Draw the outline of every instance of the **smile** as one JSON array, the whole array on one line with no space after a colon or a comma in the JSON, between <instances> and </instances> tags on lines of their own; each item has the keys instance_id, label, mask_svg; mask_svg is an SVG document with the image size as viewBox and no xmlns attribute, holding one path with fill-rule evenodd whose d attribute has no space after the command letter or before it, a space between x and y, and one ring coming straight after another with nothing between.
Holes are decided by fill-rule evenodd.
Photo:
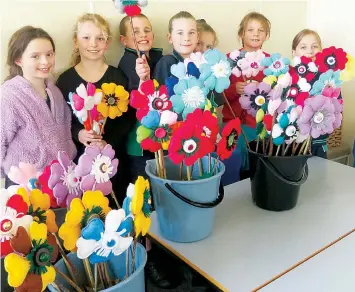
<instances>
[{"instance_id":1,"label":"smile","mask_svg":"<svg viewBox=\"0 0 355 292\"><path fill-rule=\"evenodd\" d=\"M139 41L138 44L148 44L149 42L145 40L141 41Z\"/></svg>"},{"instance_id":2,"label":"smile","mask_svg":"<svg viewBox=\"0 0 355 292\"><path fill-rule=\"evenodd\" d=\"M96 50L87 50L88 52L93 53L98 53L100 51Z\"/></svg>"},{"instance_id":3,"label":"smile","mask_svg":"<svg viewBox=\"0 0 355 292\"><path fill-rule=\"evenodd\" d=\"M46 68L39 68L38 70L44 73L48 73L50 69L50 67Z\"/></svg>"}]
</instances>

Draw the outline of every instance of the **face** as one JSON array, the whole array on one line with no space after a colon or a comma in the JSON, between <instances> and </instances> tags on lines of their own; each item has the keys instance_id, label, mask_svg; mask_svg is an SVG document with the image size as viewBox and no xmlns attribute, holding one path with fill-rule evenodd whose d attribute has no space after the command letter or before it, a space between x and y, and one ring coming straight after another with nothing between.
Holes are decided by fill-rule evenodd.
<instances>
[{"instance_id":1,"label":"face","mask_svg":"<svg viewBox=\"0 0 355 292\"><path fill-rule=\"evenodd\" d=\"M300 56L305 56L310 58L314 58L315 54L321 51L321 47L317 39L313 34L310 34L303 37L297 46L295 50L293 50L293 57L297 56L302 57Z\"/></svg>"},{"instance_id":2,"label":"face","mask_svg":"<svg viewBox=\"0 0 355 292\"><path fill-rule=\"evenodd\" d=\"M267 34L265 29L259 21L255 20L251 20L247 25L245 32L243 37L242 37L245 49L253 50L254 51L260 49L262 46L267 37Z\"/></svg>"},{"instance_id":3,"label":"face","mask_svg":"<svg viewBox=\"0 0 355 292\"><path fill-rule=\"evenodd\" d=\"M134 17L132 21L133 23L135 37L137 41L138 47L140 51L148 52L152 48L153 44L154 36L151 25L148 19L144 17ZM128 20L125 25L126 25L126 36L120 36L121 41L124 46L135 50L136 48L132 34L131 26Z\"/></svg>"},{"instance_id":4,"label":"face","mask_svg":"<svg viewBox=\"0 0 355 292\"><path fill-rule=\"evenodd\" d=\"M196 49L198 41L197 25L195 20L182 18L180 19L175 19L172 24L172 32L168 34L168 39L170 44L172 44L174 48L183 58L188 58L192 52Z\"/></svg>"},{"instance_id":5,"label":"face","mask_svg":"<svg viewBox=\"0 0 355 292\"><path fill-rule=\"evenodd\" d=\"M215 45L215 37L213 33L209 32L200 32L199 35L197 47L196 46L195 52L199 52L203 53L208 50L211 49L213 49Z\"/></svg>"},{"instance_id":6,"label":"face","mask_svg":"<svg viewBox=\"0 0 355 292\"><path fill-rule=\"evenodd\" d=\"M105 35L101 28L97 27L92 21L86 21L88 22L80 23L78 26L77 38L74 40L75 44L75 47L79 49L79 54L80 52L81 59L94 60L98 60L104 57L104 53L107 51L109 42L108 43L107 35Z\"/></svg>"},{"instance_id":7,"label":"face","mask_svg":"<svg viewBox=\"0 0 355 292\"><path fill-rule=\"evenodd\" d=\"M15 63L22 68L24 78L31 80L40 78L41 79L46 79L49 75L54 67L55 63L55 56L54 52L53 47L50 41L46 39L33 39L28 45L26 49L19 60L18 59Z\"/></svg>"}]
</instances>

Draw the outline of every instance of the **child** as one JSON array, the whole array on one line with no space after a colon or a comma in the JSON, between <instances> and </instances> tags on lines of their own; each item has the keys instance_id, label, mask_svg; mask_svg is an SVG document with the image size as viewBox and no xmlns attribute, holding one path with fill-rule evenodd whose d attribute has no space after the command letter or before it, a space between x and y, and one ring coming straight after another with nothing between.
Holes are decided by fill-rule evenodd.
<instances>
[{"instance_id":1,"label":"child","mask_svg":"<svg viewBox=\"0 0 355 292\"><path fill-rule=\"evenodd\" d=\"M322 45L320 37L317 32L308 29L304 29L297 34L294 38L292 44L292 53L293 57L297 56L302 57L300 56L305 56L314 59L315 55L322 50ZM312 148L311 146L312 155L327 159L327 139L330 135L323 135L316 139L312 139ZM339 97L341 99L341 93Z\"/></svg>"},{"instance_id":2,"label":"child","mask_svg":"<svg viewBox=\"0 0 355 292\"><path fill-rule=\"evenodd\" d=\"M86 86L88 82L93 83L99 89L103 83L114 83L122 86L127 89L127 81L123 73L120 69L106 64L104 54L108 49L111 36L110 28L108 22L98 14L84 14L78 20L75 26L73 39L75 47L72 57L72 67L67 70L59 76L57 84L68 102L70 92L75 92L77 87L82 83ZM102 147L107 143L111 145L115 151L115 155L119 160L119 164L117 173L112 179L113 189L121 205L125 196L129 180L128 173L129 164L125 144L128 134L134 126L135 118L133 109L129 107L129 110L121 116L114 119L107 119L104 129L103 137L93 131L86 131L83 126L74 115L73 120L72 135L78 147L79 156L83 153L84 147L90 144L98 145Z\"/></svg>"},{"instance_id":3,"label":"child","mask_svg":"<svg viewBox=\"0 0 355 292\"><path fill-rule=\"evenodd\" d=\"M127 15L121 21L119 26L121 43L125 46L125 51L119 63L119 65L128 80L128 91L130 92L139 88L140 79L136 72L135 68L137 57L136 47L134 41L130 24L130 19ZM154 39L154 35L152 30L152 26L148 18L145 15L141 14L132 18L134 32L138 45L139 51L149 66L150 70L153 72L158 62L162 56L162 49L152 48ZM140 124L138 120L135 127L129 134L127 144L127 151L129 156L131 167L131 182L134 183L140 175L147 178L145 170L146 161L150 159L154 159L154 154L148 151L143 151L136 139L136 131Z\"/></svg>"},{"instance_id":4,"label":"child","mask_svg":"<svg viewBox=\"0 0 355 292\"><path fill-rule=\"evenodd\" d=\"M239 50L243 50L247 52L252 52L261 49L264 41L268 39L270 35L271 25L269 20L262 14L255 12L251 12L244 17L239 25L238 36L241 38L243 47ZM247 84L244 80L243 76L237 77L231 74L231 86L224 92L232 108L235 115L241 119L243 129L249 142L256 139L256 130L255 132L256 125L255 118L242 109L239 100L240 96L244 93L244 89ZM242 166L241 175L241 179L245 178L249 176L248 169L249 169L247 147L242 134L238 140L238 145L237 149L241 152ZM233 119L234 117L228 106L224 106L223 111L223 121L227 122ZM258 75L253 78L254 81L260 82L264 79L264 75L261 70ZM270 55L265 53L266 57Z\"/></svg>"},{"instance_id":5,"label":"child","mask_svg":"<svg viewBox=\"0 0 355 292\"><path fill-rule=\"evenodd\" d=\"M212 27L203 19L199 19L198 21L197 19L197 26L198 32L199 34L197 48L196 46L195 52L199 52L203 53L210 49L214 49L218 42L216 33Z\"/></svg>"},{"instance_id":6,"label":"child","mask_svg":"<svg viewBox=\"0 0 355 292\"><path fill-rule=\"evenodd\" d=\"M1 114L1 176L8 173L11 166L18 166L20 162L34 164L40 172L46 165L57 158L58 151L65 151L71 159L76 156L76 150L70 134L71 120L71 113L59 89L47 79L55 67L55 47L53 39L43 29L30 26L25 26L14 33L9 42L8 47L7 65L9 66L9 75L1 88L2 95L1 102L2 109ZM5 182L5 187L9 187L12 183L6 175Z\"/></svg>"}]
</instances>

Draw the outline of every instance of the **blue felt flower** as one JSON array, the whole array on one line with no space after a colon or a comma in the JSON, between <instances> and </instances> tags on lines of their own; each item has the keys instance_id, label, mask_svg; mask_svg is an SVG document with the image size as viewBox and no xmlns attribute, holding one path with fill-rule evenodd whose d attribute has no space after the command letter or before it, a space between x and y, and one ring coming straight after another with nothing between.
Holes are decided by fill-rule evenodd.
<instances>
[{"instance_id":1,"label":"blue felt flower","mask_svg":"<svg viewBox=\"0 0 355 292\"><path fill-rule=\"evenodd\" d=\"M218 93L221 93L230 86L230 82L229 78L232 72L231 65L227 58L227 56L219 51L220 50L208 50L204 55L205 60L206 58L207 63L201 64L200 67L200 73L201 71L200 79L209 90L214 90Z\"/></svg>"},{"instance_id":2,"label":"blue felt flower","mask_svg":"<svg viewBox=\"0 0 355 292\"><path fill-rule=\"evenodd\" d=\"M77 254L78 258L83 259L89 258L90 263L93 264L108 261L111 257L119 255L128 249L132 242L133 238L131 237L123 237L124 234L127 234L127 230L122 225L132 230L133 225L133 221L131 217L126 217L123 209L118 210L113 210L108 213L106 217L105 224L98 218L95 218L89 221L88 225L81 230L81 236L76 243L77 247Z\"/></svg>"},{"instance_id":3,"label":"blue felt flower","mask_svg":"<svg viewBox=\"0 0 355 292\"><path fill-rule=\"evenodd\" d=\"M174 94L170 99L172 103L173 109L177 114L182 114L184 120L188 114L192 112L197 108L203 109L206 104L206 99L208 92L209 92L207 88L203 86L202 82L194 77L190 77L185 79L181 79L174 87Z\"/></svg>"},{"instance_id":4,"label":"blue felt flower","mask_svg":"<svg viewBox=\"0 0 355 292\"><path fill-rule=\"evenodd\" d=\"M287 58L282 58L280 54L276 53L277 54L273 54L269 57L264 58L261 63L261 65L267 67L264 69L264 73L267 77L268 76L272 75L277 77L288 72L289 70L290 60Z\"/></svg>"},{"instance_id":5,"label":"blue felt flower","mask_svg":"<svg viewBox=\"0 0 355 292\"><path fill-rule=\"evenodd\" d=\"M324 73L320 75L319 79L314 83L310 92L312 96L320 95L325 87L330 87L334 89L340 87L340 86L343 82L344 81L340 80L340 75L341 71L339 70L335 71L331 70L329 70Z\"/></svg>"}]
</instances>

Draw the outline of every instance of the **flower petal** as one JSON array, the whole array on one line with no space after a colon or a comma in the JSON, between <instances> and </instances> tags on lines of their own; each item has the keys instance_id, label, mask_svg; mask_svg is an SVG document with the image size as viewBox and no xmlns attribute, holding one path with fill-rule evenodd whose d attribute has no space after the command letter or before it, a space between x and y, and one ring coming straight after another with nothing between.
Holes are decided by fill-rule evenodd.
<instances>
[{"instance_id":1,"label":"flower petal","mask_svg":"<svg viewBox=\"0 0 355 292\"><path fill-rule=\"evenodd\" d=\"M76 243L80 236L80 231L81 233L80 227L79 225L73 226L69 226L66 222L61 225L61 226L58 233L59 237L63 240L63 244L65 249L71 251L75 251L76 249Z\"/></svg>"},{"instance_id":2,"label":"flower petal","mask_svg":"<svg viewBox=\"0 0 355 292\"><path fill-rule=\"evenodd\" d=\"M112 191L113 187L112 189L112 183L109 179L108 181L101 183L96 183L95 186L95 191L101 191L105 196L109 195Z\"/></svg>"},{"instance_id":3,"label":"flower petal","mask_svg":"<svg viewBox=\"0 0 355 292\"><path fill-rule=\"evenodd\" d=\"M77 248L77 257L80 259L85 259L89 257L95 250L96 246L97 248L98 242L95 240L91 239L87 240L82 237L81 237L77 240L76 244Z\"/></svg>"},{"instance_id":4,"label":"flower petal","mask_svg":"<svg viewBox=\"0 0 355 292\"><path fill-rule=\"evenodd\" d=\"M94 190L95 182L95 176L92 174L90 174L82 178L82 181L80 183L80 188L84 191L89 191Z\"/></svg>"},{"instance_id":5,"label":"flower petal","mask_svg":"<svg viewBox=\"0 0 355 292\"><path fill-rule=\"evenodd\" d=\"M14 250L15 251L21 254L26 255L31 251L32 247L31 240L25 228L21 226L18 227L18 228L15 236L11 238L10 242L11 244L11 246Z\"/></svg>"},{"instance_id":6,"label":"flower petal","mask_svg":"<svg viewBox=\"0 0 355 292\"><path fill-rule=\"evenodd\" d=\"M91 210L94 206L98 206L102 208L105 215L112 209L110 208L109 207L109 200L105 197L101 191L88 191L83 194L82 201L86 209L87 209Z\"/></svg>"},{"instance_id":7,"label":"flower petal","mask_svg":"<svg viewBox=\"0 0 355 292\"><path fill-rule=\"evenodd\" d=\"M58 227L56 223L56 219L55 214L53 211L54 210L47 210L45 213L46 219L46 223L48 230L48 232L52 233L56 233L58 231Z\"/></svg>"},{"instance_id":8,"label":"flower petal","mask_svg":"<svg viewBox=\"0 0 355 292\"><path fill-rule=\"evenodd\" d=\"M115 155L115 152L110 144L107 144L104 148L101 153L102 153L102 155L109 157L111 160L114 159Z\"/></svg>"},{"instance_id":9,"label":"flower petal","mask_svg":"<svg viewBox=\"0 0 355 292\"><path fill-rule=\"evenodd\" d=\"M132 237L120 237L120 239L115 247L112 251L115 256L117 256L123 253L124 252L131 246L133 239Z\"/></svg>"},{"instance_id":10,"label":"flower petal","mask_svg":"<svg viewBox=\"0 0 355 292\"><path fill-rule=\"evenodd\" d=\"M161 114L160 121L160 125L171 125L176 123L178 117L176 113L166 110L168 111L163 111Z\"/></svg>"},{"instance_id":11,"label":"flower petal","mask_svg":"<svg viewBox=\"0 0 355 292\"><path fill-rule=\"evenodd\" d=\"M128 100L129 98L129 93L125 90L123 86L119 85L115 88L115 96L120 98L120 100Z\"/></svg>"},{"instance_id":12,"label":"flower petal","mask_svg":"<svg viewBox=\"0 0 355 292\"><path fill-rule=\"evenodd\" d=\"M101 239L101 234L105 232L104 223L98 218L94 218L89 221L89 222L82 230L81 234L83 239L87 240L91 240L98 241Z\"/></svg>"},{"instance_id":13,"label":"flower petal","mask_svg":"<svg viewBox=\"0 0 355 292\"><path fill-rule=\"evenodd\" d=\"M115 93L116 85L115 83L103 83L101 87L105 95L113 95Z\"/></svg>"},{"instance_id":14,"label":"flower petal","mask_svg":"<svg viewBox=\"0 0 355 292\"><path fill-rule=\"evenodd\" d=\"M105 232L116 232L118 229L122 221L124 220L125 216L125 211L122 209L118 209L120 210L111 210L107 215L105 221Z\"/></svg>"},{"instance_id":15,"label":"flower petal","mask_svg":"<svg viewBox=\"0 0 355 292\"><path fill-rule=\"evenodd\" d=\"M42 291L46 289L47 286L55 281L56 276L56 272L53 266L47 266L47 272L41 275L42 281Z\"/></svg>"},{"instance_id":16,"label":"flower petal","mask_svg":"<svg viewBox=\"0 0 355 292\"><path fill-rule=\"evenodd\" d=\"M70 226L78 226L80 223L84 215L84 207L81 200L78 198L74 198L76 199L73 199L70 205L70 208L66 215L65 222Z\"/></svg>"},{"instance_id":17,"label":"flower petal","mask_svg":"<svg viewBox=\"0 0 355 292\"><path fill-rule=\"evenodd\" d=\"M83 83L79 85L80 86L76 88L76 91L79 96L84 99L87 98L87 91L85 86Z\"/></svg>"},{"instance_id":18,"label":"flower petal","mask_svg":"<svg viewBox=\"0 0 355 292\"><path fill-rule=\"evenodd\" d=\"M21 256L14 253L11 253L5 257L4 264L5 270L7 271L8 275L8 282L11 287L18 287L23 283L27 276L30 269L30 263L26 258L22 257Z\"/></svg>"},{"instance_id":19,"label":"flower petal","mask_svg":"<svg viewBox=\"0 0 355 292\"><path fill-rule=\"evenodd\" d=\"M51 261L52 263L56 262L57 256L58 258L59 248L56 239L54 235L50 233L48 233L47 238L48 243L53 249L52 258L51 256Z\"/></svg>"},{"instance_id":20,"label":"flower petal","mask_svg":"<svg viewBox=\"0 0 355 292\"><path fill-rule=\"evenodd\" d=\"M50 207L50 199L48 195L43 193L39 189L35 189L31 191L30 196L30 200L34 211L38 209L38 208L42 210L48 210Z\"/></svg>"},{"instance_id":21,"label":"flower petal","mask_svg":"<svg viewBox=\"0 0 355 292\"><path fill-rule=\"evenodd\" d=\"M47 228L46 224L42 223L38 223L34 221L31 225L30 227L29 234L32 241L34 240L40 242L38 241L44 242L47 238Z\"/></svg>"}]
</instances>

